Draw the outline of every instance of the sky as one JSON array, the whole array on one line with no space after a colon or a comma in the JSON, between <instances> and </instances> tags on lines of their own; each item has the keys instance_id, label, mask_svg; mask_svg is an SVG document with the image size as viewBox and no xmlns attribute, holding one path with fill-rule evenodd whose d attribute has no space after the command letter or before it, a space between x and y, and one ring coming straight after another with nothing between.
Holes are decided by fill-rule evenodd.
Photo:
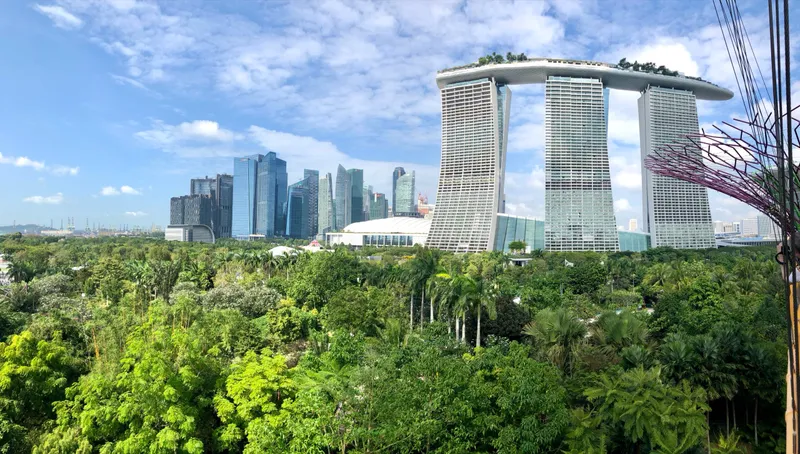
<instances>
[{"instance_id":1,"label":"sky","mask_svg":"<svg viewBox=\"0 0 800 454\"><path fill-rule=\"evenodd\" d=\"M397 165L416 172L417 191L435 200L440 154L441 107L435 76L437 70L471 62L488 53L524 52L527 56L585 59L614 63L622 58L652 62L738 91L711 1L556 0L552 1L370 0L271 1L105 0L6 0L0 6L0 225L32 223L51 225L73 216L79 229L87 225L166 225L169 217L169 197L188 194L190 178L233 172L233 157L274 151L287 162L290 183L301 179L304 167L335 174L336 165L364 169L364 180L378 192L391 194L391 171ZM506 178L507 213L544 218L544 101L542 85L513 86ZM636 92L612 90L609 108L609 156L617 224L627 226L630 218L641 220L641 165ZM740 1L756 55L761 59L770 56L764 2ZM744 116L738 93L732 101L698 103L701 127ZM752 209L722 194L709 193L713 219L733 222L756 214ZM800 54L800 40L795 40L794 56ZM800 100L800 80L795 85Z\"/></svg>"}]
</instances>

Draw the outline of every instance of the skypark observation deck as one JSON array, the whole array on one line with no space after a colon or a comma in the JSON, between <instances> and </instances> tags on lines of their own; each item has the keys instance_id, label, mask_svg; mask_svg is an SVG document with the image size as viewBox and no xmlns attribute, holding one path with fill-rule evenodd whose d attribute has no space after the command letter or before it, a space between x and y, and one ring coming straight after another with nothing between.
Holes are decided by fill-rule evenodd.
<instances>
[{"instance_id":1,"label":"skypark observation deck","mask_svg":"<svg viewBox=\"0 0 800 454\"><path fill-rule=\"evenodd\" d=\"M440 71L436 77L442 104L442 151L437 201L427 246L457 252L472 252L492 249L497 225L497 214L504 212L504 179L511 96L510 85L538 83L545 84L545 249L557 251L618 251L619 247L614 211L608 155L608 89L639 91L640 140L642 160L655 149L698 131L696 99L722 101L734 97L731 91L698 78L632 70L598 62L544 58L498 64L472 64ZM642 166L643 218L645 231L651 234L652 247L707 248L715 245L706 189L700 186L653 174Z\"/></svg>"},{"instance_id":2,"label":"skypark observation deck","mask_svg":"<svg viewBox=\"0 0 800 454\"><path fill-rule=\"evenodd\" d=\"M554 76L599 79L605 88L642 92L649 86L655 86L693 92L696 98L701 100L722 101L731 99L734 95L732 91L700 79L681 75L673 76L619 68L615 65L599 62L559 59L542 58L501 64L469 65L442 70L437 73L436 82L440 89L450 84L485 78L493 78L497 84L509 85L528 84L545 84L548 76Z\"/></svg>"}]
</instances>

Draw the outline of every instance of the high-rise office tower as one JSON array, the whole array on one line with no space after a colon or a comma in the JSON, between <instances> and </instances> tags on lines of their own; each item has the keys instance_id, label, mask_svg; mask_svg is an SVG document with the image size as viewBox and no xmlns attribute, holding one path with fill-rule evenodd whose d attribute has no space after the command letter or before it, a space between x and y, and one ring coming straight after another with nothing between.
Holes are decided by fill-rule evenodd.
<instances>
[{"instance_id":1,"label":"high-rise office tower","mask_svg":"<svg viewBox=\"0 0 800 454\"><path fill-rule=\"evenodd\" d=\"M256 233L268 237L281 236L285 235L288 181L286 162L278 158L274 151L265 155L263 159L258 165L256 212Z\"/></svg>"},{"instance_id":2,"label":"high-rise office tower","mask_svg":"<svg viewBox=\"0 0 800 454\"><path fill-rule=\"evenodd\" d=\"M334 206L333 188L334 184L331 174L328 173L319 179L318 204L318 229L316 233L319 235L323 235L328 232L336 230L336 219Z\"/></svg>"},{"instance_id":3,"label":"high-rise office tower","mask_svg":"<svg viewBox=\"0 0 800 454\"><path fill-rule=\"evenodd\" d=\"M250 156L238 158L234 158L233 192L232 215L232 237L245 238L256 233L256 210L258 166L263 159L263 155L258 154Z\"/></svg>"},{"instance_id":4,"label":"high-rise office tower","mask_svg":"<svg viewBox=\"0 0 800 454\"><path fill-rule=\"evenodd\" d=\"M200 194L212 196L213 199L216 184L214 178L210 178L207 176L204 178L197 178L191 179L190 184L190 195Z\"/></svg>"},{"instance_id":5,"label":"high-rise office tower","mask_svg":"<svg viewBox=\"0 0 800 454\"><path fill-rule=\"evenodd\" d=\"M335 187L335 203L336 229L340 230L351 223L352 207L352 190L350 174L342 165L338 165Z\"/></svg>"},{"instance_id":6,"label":"high-rise office tower","mask_svg":"<svg viewBox=\"0 0 800 454\"><path fill-rule=\"evenodd\" d=\"M363 188L363 210L362 219L365 221L371 219L370 214L371 210L371 206L373 199L373 187L365 184Z\"/></svg>"},{"instance_id":7,"label":"high-rise office tower","mask_svg":"<svg viewBox=\"0 0 800 454\"><path fill-rule=\"evenodd\" d=\"M415 171L411 171L398 178L396 183L395 196L396 197L395 204L394 216L416 216L417 214L416 206L415 183Z\"/></svg>"},{"instance_id":8,"label":"high-rise office tower","mask_svg":"<svg viewBox=\"0 0 800 454\"><path fill-rule=\"evenodd\" d=\"M286 235L293 238L309 238L309 204L310 200L309 177L289 186L288 193L287 223L286 228Z\"/></svg>"},{"instance_id":9,"label":"high-rise office tower","mask_svg":"<svg viewBox=\"0 0 800 454\"><path fill-rule=\"evenodd\" d=\"M184 214L184 206L183 201L181 197L172 197L170 200L170 225L178 225L183 224Z\"/></svg>"},{"instance_id":10,"label":"high-rise office tower","mask_svg":"<svg viewBox=\"0 0 800 454\"><path fill-rule=\"evenodd\" d=\"M392 198L391 207L394 213L396 210L396 194L397 180L406 173L404 167L396 167L393 172L392 177Z\"/></svg>"},{"instance_id":11,"label":"high-rise office tower","mask_svg":"<svg viewBox=\"0 0 800 454\"><path fill-rule=\"evenodd\" d=\"M545 248L554 251L619 251L619 241L613 206L607 144L607 109L608 93L599 79L550 76L546 79L545 98Z\"/></svg>"},{"instance_id":12,"label":"high-rise office tower","mask_svg":"<svg viewBox=\"0 0 800 454\"><path fill-rule=\"evenodd\" d=\"M190 195L207 195L211 197L212 201L212 218L210 226L216 238L226 238L231 237L232 194L233 176L224 174L218 174L214 179L209 177L192 179L190 183Z\"/></svg>"},{"instance_id":13,"label":"high-rise office tower","mask_svg":"<svg viewBox=\"0 0 800 454\"><path fill-rule=\"evenodd\" d=\"M634 232L633 231L638 231L638 222L636 218L631 218L630 220L629 218L628 231Z\"/></svg>"},{"instance_id":14,"label":"high-rise office tower","mask_svg":"<svg viewBox=\"0 0 800 454\"><path fill-rule=\"evenodd\" d=\"M780 237L780 230L777 226L769 217L762 215L757 215L758 229L758 236L765 238L775 239Z\"/></svg>"},{"instance_id":15,"label":"high-rise office tower","mask_svg":"<svg viewBox=\"0 0 800 454\"><path fill-rule=\"evenodd\" d=\"M350 178L351 188L351 196L352 200L351 205L351 217L350 222L360 222L364 220L363 215L363 189L364 185L363 180L363 169L348 169L347 172Z\"/></svg>"},{"instance_id":16,"label":"high-rise office tower","mask_svg":"<svg viewBox=\"0 0 800 454\"><path fill-rule=\"evenodd\" d=\"M218 174L216 178L216 186L215 205L216 209L215 218L217 222L215 234L217 238L230 238L232 235L232 214L233 192L233 176L226 174Z\"/></svg>"},{"instance_id":17,"label":"high-rise office tower","mask_svg":"<svg viewBox=\"0 0 800 454\"><path fill-rule=\"evenodd\" d=\"M308 210L309 212L309 225L308 229L309 235L315 235L318 230L318 226L319 222L318 217L319 178L319 171L317 170L304 169L304 179L308 180L309 202Z\"/></svg>"},{"instance_id":18,"label":"high-rise office tower","mask_svg":"<svg viewBox=\"0 0 800 454\"><path fill-rule=\"evenodd\" d=\"M494 77L450 84L441 89L442 115L442 149L440 173L434 214L426 246L456 252L477 252L493 249L497 213L500 208L502 197L511 92L508 87L496 82Z\"/></svg>"},{"instance_id":19,"label":"high-rise office tower","mask_svg":"<svg viewBox=\"0 0 800 454\"><path fill-rule=\"evenodd\" d=\"M213 202L210 195L203 195L197 194L170 198L170 225L177 225L186 224L191 225L205 225L210 228L212 224L212 208Z\"/></svg>"},{"instance_id":20,"label":"high-rise office tower","mask_svg":"<svg viewBox=\"0 0 800 454\"><path fill-rule=\"evenodd\" d=\"M388 206L386 198L383 193L374 193L373 198L370 204L370 213L369 220L378 219L384 219L388 217Z\"/></svg>"},{"instance_id":21,"label":"high-rise office tower","mask_svg":"<svg viewBox=\"0 0 800 454\"><path fill-rule=\"evenodd\" d=\"M642 165L642 184L644 216L643 223L645 231L651 233L651 247L668 246L681 249L691 249L712 248L716 245L706 188L696 184L654 174ZM649 86L639 99L639 116L641 155L642 161L657 148L684 140L686 134L697 133L699 129L695 95L689 91Z\"/></svg>"}]
</instances>

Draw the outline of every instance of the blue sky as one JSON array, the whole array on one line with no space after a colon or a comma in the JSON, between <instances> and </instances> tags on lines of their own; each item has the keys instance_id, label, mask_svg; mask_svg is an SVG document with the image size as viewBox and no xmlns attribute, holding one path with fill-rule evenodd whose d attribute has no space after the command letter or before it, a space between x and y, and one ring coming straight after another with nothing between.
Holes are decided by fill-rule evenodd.
<instances>
[{"instance_id":1,"label":"blue sky","mask_svg":"<svg viewBox=\"0 0 800 454\"><path fill-rule=\"evenodd\" d=\"M232 171L232 157L275 150L288 164L290 182L300 178L305 167L333 173L338 164L365 169L365 181L379 192L391 193L391 170L398 164L417 172L418 191L434 199L440 154L440 104L434 79L436 70L473 61L485 53L525 52L529 57L545 56L617 62L621 57L649 61L735 89L735 82L711 2L669 0L660 2L574 0L502 2L498 1L247 1L47 0L37 2L14 0L0 3L0 222L50 224L73 216L79 228L86 223L146 225L167 223L169 197L188 192L189 178ZM544 217L543 87L514 85L507 166L507 212ZM637 93L612 91L609 116L609 149L617 223L626 226L629 218L642 218ZM698 109L703 126L739 115L743 110L738 97L724 103L701 102ZM712 217L735 221L755 213L725 196L711 193ZM768 57L765 15L755 9L743 10L759 57Z\"/></svg>"}]
</instances>

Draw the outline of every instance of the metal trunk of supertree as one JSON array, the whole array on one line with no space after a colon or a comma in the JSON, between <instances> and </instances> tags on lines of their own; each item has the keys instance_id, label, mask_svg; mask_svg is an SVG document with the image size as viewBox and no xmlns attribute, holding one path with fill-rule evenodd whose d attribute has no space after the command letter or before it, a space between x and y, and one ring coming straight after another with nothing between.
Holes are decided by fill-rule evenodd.
<instances>
[{"instance_id":1,"label":"metal trunk of supertree","mask_svg":"<svg viewBox=\"0 0 800 454\"><path fill-rule=\"evenodd\" d=\"M656 150L645 159L645 166L654 173L698 184L725 194L741 201L768 216L781 229L780 242L784 253L785 299L788 324L787 337L788 349L786 426L786 453L800 453L798 413L797 409L800 350L798 318L798 292L794 282L800 280L800 271L796 272L800 250L797 233L800 229L800 170L794 152L800 148L800 105L792 108L790 51L789 0L767 0L766 12L769 16L770 48L770 80L765 79L755 55L736 0L712 0L735 74L739 91L746 113L746 119L724 122L712 131L689 135L677 142Z\"/></svg>"}]
</instances>

